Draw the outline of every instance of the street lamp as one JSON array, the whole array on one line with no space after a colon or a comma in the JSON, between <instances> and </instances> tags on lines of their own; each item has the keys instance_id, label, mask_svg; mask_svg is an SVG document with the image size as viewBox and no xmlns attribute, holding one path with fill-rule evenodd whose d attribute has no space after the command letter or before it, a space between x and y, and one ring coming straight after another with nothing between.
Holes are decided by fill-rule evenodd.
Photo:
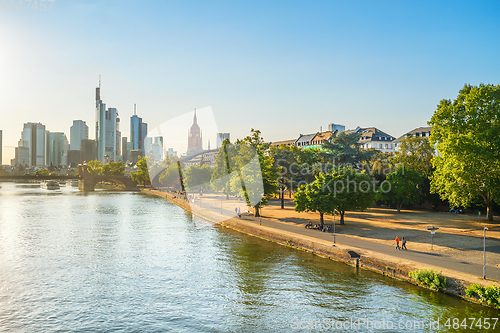
<instances>
[{"instance_id":1,"label":"street lamp","mask_svg":"<svg viewBox=\"0 0 500 333\"><path fill-rule=\"evenodd\" d=\"M486 279L486 230L488 230L488 228L486 227L484 227L483 232L483 279Z\"/></svg>"},{"instance_id":2,"label":"street lamp","mask_svg":"<svg viewBox=\"0 0 500 333\"><path fill-rule=\"evenodd\" d=\"M435 230L438 230L439 228L432 226L428 226L427 229L430 230L431 236L431 250L433 250L433 237L435 233Z\"/></svg>"},{"instance_id":3,"label":"street lamp","mask_svg":"<svg viewBox=\"0 0 500 333\"><path fill-rule=\"evenodd\" d=\"M334 216L333 231L333 241L334 245L336 242L335 237L336 233L335 226L336 228L335 218L336 214L335 213L335 209L334 211Z\"/></svg>"}]
</instances>

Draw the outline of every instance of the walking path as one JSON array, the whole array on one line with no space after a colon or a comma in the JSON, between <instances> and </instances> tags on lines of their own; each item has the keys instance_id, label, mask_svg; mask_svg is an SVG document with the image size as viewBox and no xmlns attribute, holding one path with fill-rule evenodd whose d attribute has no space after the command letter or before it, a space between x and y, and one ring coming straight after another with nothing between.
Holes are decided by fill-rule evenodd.
<instances>
[{"instance_id":1,"label":"walking path","mask_svg":"<svg viewBox=\"0 0 500 333\"><path fill-rule=\"evenodd\" d=\"M417 243L413 241L408 244L409 250L395 250L395 244L392 240L399 231L400 239L402 234L413 232L422 232L429 238L427 231L412 229L406 225L398 225L389 235L391 240L376 239L372 237L361 237L335 233L335 240L336 244L353 247L375 252L389 256L455 271L479 277L483 276L482 258L475 258L476 263L470 261L471 251L475 251L475 256L482 253L482 247L478 253L477 248L467 250L457 258L450 257L447 252L455 250L446 247L434 245L434 251L430 251L430 244ZM305 228L305 224L311 221L318 224L319 220L314 221L308 213L300 213L300 219L291 212L279 212L287 217L276 218L277 206L274 212L266 207L263 214L267 217L257 218L243 214L242 219L249 222L280 230L327 241L333 242L333 234ZM219 196L204 195L201 199L197 198L195 204L204 209L229 216L235 216L234 207L246 207L241 201L223 199ZM499 239L488 240L487 247L487 257L496 256L493 266L489 261L486 267L486 275L488 279L500 281L500 269L497 265ZM454 235L451 230L445 231L450 233L448 242L457 242L458 237L477 242L483 240L473 235ZM268 219L266 214L274 216ZM445 233L439 234L444 239ZM332 224L331 220L324 223ZM361 227L357 225L351 228ZM379 228L385 228L381 224ZM275 207L279 204L274 202ZM410 229L400 229L406 227ZM353 223L349 221L345 223ZM423 250L424 246L427 250Z\"/></svg>"}]
</instances>

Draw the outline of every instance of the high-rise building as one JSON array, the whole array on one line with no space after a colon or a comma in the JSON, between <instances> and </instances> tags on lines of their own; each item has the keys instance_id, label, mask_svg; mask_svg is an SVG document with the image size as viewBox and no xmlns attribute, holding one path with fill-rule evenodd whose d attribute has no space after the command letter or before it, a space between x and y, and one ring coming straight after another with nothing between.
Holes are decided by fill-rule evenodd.
<instances>
[{"instance_id":1,"label":"high-rise building","mask_svg":"<svg viewBox=\"0 0 500 333\"><path fill-rule=\"evenodd\" d=\"M134 115L130 119L130 141L132 144L132 150L140 150L140 154L143 155L149 150L145 146L145 142L147 135L147 123L142 122L142 118L138 117L136 113L136 108L134 104Z\"/></svg>"},{"instance_id":2,"label":"high-rise building","mask_svg":"<svg viewBox=\"0 0 500 333\"><path fill-rule=\"evenodd\" d=\"M29 148L27 147L15 147L15 155L14 162L11 162L11 166L21 165L25 166L29 166L30 160Z\"/></svg>"},{"instance_id":3,"label":"high-rise building","mask_svg":"<svg viewBox=\"0 0 500 333\"><path fill-rule=\"evenodd\" d=\"M89 131L89 129L85 121L81 120L73 120L73 124L70 128L70 150L80 150L82 140L88 139Z\"/></svg>"},{"instance_id":4,"label":"high-rise building","mask_svg":"<svg viewBox=\"0 0 500 333\"><path fill-rule=\"evenodd\" d=\"M141 124L140 139L142 146L141 148L144 150L147 150L145 144L146 146L146 140L148 131L148 127L147 123L143 122Z\"/></svg>"},{"instance_id":5,"label":"high-rise building","mask_svg":"<svg viewBox=\"0 0 500 333\"><path fill-rule=\"evenodd\" d=\"M332 123L328 125L328 131L330 131L335 132L333 131L338 130L338 132L344 132L345 130L345 126L343 125Z\"/></svg>"},{"instance_id":6,"label":"high-rise building","mask_svg":"<svg viewBox=\"0 0 500 333\"><path fill-rule=\"evenodd\" d=\"M168 148L166 152L166 156L177 156L177 151L174 151L173 148Z\"/></svg>"},{"instance_id":7,"label":"high-rise building","mask_svg":"<svg viewBox=\"0 0 500 333\"><path fill-rule=\"evenodd\" d=\"M142 143L143 139L142 134L142 118L138 117L136 113L136 107L134 104L134 114L130 119L130 141L132 144L132 150L137 150L141 148L142 148Z\"/></svg>"},{"instance_id":8,"label":"high-rise building","mask_svg":"<svg viewBox=\"0 0 500 333\"><path fill-rule=\"evenodd\" d=\"M121 155L122 157L122 161L125 163L127 161L128 157L127 144L128 144L127 139L127 137L122 137L121 145L122 151Z\"/></svg>"},{"instance_id":9,"label":"high-rise building","mask_svg":"<svg viewBox=\"0 0 500 333\"><path fill-rule=\"evenodd\" d=\"M96 160L97 154L97 150L96 152L97 147L96 142L95 140L91 140L85 139L87 140L82 140L80 152L80 160L83 164L92 160Z\"/></svg>"},{"instance_id":10,"label":"high-rise building","mask_svg":"<svg viewBox=\"0 0 500 333\"><path fill-rule=\"evenodd\" d=\"M100 94L100 85L96 90L96 133L97 155L97 159L103 163L104 163L104 156L108 155L110 161L114 161L116 154L117 124L118 114L116 108L110 108L106 109L106 104L102 102Z\"/></svg>"},{"instance_id":11,"label":"high-rise building","mask_svg":"<svg viewBox=\"0 0 500 333\"><path fill-rule=\"evenodd\" d=\"M45 165L45 148L46 143L45 136L45 125L38 123L25 123L22 130L21 138L18 143L18 147L28 148L28 152L29 156L27 166L41 166Z\"/></svg>"},{"instance_id":12,"label":"high-rise building","mask_svg":"<svg viewBox=\"0 0 500 333\"><path fill-rule=\"evenodd\" d=\"M151 145L149 151L149 156L152 156L155 162L163 160L163 137L159 136L158 137L154 137Z\"/></svg>"},{"instance_id":13,"label":"high-rise building","mask_svg":"<svg viewBox=\"0 0 500 333\"><path fill-rule=\"evenodd\" d=\"M116 124L116 148L114 161L117 162L121 160L122 159L121 154L122 154L121 149L121 141L122 143L121 137L121 133L119 128L120 122L120 120L118 112L117 111Z\"/></svg>"},{"instance_id":14,"label":"high-rise building","mask_svg":"<svg viewBox=\"0 0 500 333\"><path fill-rule=\"evenodd\" d=\"M55 166L60 165L67 165L67 139L65 134L61 132L48 132L46 146L47 144L47 159L46 164Z\"/></svg>"},{"instance_id":15,"label":"high-rise building","mask_svg":"<svg viewBox=\"0 0 500 333\"><path fill-rule=\"evenodd\" d=\"M203 151L202 142L202 133L200 128L197 122L196 110L195 108L194 113L193 123L188 133L188 145L187 156L189 156L197 154Z\"/></svg>"},{"instance_id":16,"label":"high-rise building","mask_svg":"<svg viewBox=\"0 0 500 333\"><path fill-rule=\"evenodd\" d=\"M221 148L222 146L223 141L226 139L230 139L230 133L218 133L216 134L217 144L217 149Z\"/></svg>"}]
</instances>

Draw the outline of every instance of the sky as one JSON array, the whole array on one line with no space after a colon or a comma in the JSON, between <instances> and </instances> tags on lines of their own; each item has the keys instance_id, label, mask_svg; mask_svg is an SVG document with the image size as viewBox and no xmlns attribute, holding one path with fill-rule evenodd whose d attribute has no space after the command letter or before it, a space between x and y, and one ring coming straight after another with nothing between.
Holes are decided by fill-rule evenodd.
<instances>
[{"instance_id":1,"label":"sky","mask_svg":"<svg viewBox=\"0 0 500 333\"><path fill-rule=\"evenodd\" d=\"M219 132L230 132L232 140L249 135L251 128L260 129L266 141L286 140L327 128L328 123L344 124L346 128L375 127L395 137L420 126L426 126L441 99L454 99L464 84L500 83L500 3L496 1L257 1L125 1L56 1L46 3L46 11L26 8L0 8L0 128L3 132L3 164L9 164L25 122L42 122L49 131L68 133L73 120L81 119L87 122L91 139L95 132L95 91L101 74L101 97L108 107L116 107L120 115L122 136L129 136L129 120L136 102L138 115L153 128L193 110L211 107ZM188 147L175 147L181 154Z\"/></svg>"}]
</instances>

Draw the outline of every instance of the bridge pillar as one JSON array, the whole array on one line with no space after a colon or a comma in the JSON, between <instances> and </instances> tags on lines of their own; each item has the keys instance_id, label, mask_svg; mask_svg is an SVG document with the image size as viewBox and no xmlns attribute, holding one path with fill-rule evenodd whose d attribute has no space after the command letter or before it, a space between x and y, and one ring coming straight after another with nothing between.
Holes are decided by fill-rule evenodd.
<instances>
[{"instance_id":1,"label":"bridge pillar","mask_svg":"<svg viewBox=\"0 0 500 333\"><path fill-rule=\"evenodd\" d=\"M85 179L81 179L78 181L78 185L79 191L94 191L95 189L95 185L93 180L92 179L84 178Z\"/></svg>"}]
</instances>

